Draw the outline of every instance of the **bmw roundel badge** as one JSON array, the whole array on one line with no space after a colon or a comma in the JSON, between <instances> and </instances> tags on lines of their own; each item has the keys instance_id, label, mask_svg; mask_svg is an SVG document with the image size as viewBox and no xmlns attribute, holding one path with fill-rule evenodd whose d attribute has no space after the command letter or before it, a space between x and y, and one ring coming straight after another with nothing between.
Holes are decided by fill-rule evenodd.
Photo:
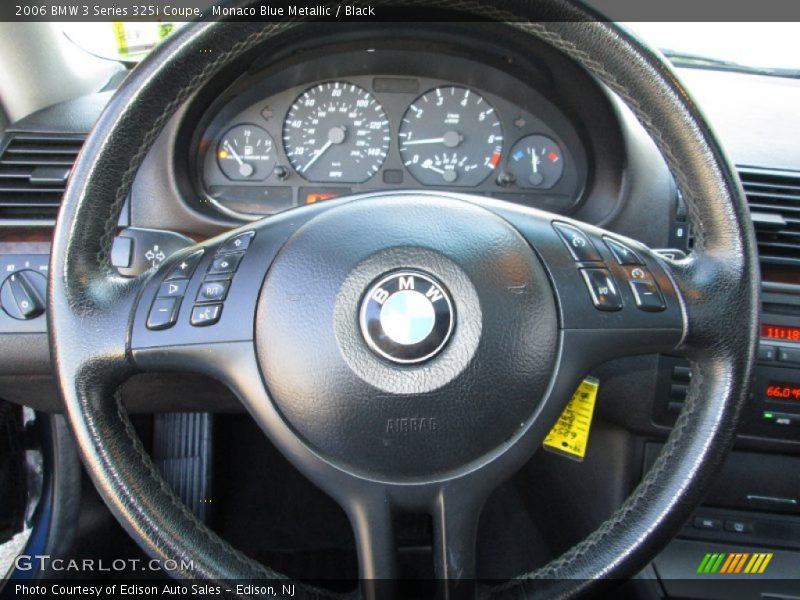
<instances>
[{"instance_id":1,"label":"bmw roundel badge","mask_svg":"<svg viewBox=\"0 0 800 600\"><path fill-rule=\"evenodd\" d=\"M453 330L455 320L454 309L447 290L431 276L419 271L405 270L393 272L384 276L371 285L362 301L360 312L360 324L363 336L371 349L381 356L394 362L406 364L422 362L434 356L445 346Z\"/></svg>"}]
</instances>

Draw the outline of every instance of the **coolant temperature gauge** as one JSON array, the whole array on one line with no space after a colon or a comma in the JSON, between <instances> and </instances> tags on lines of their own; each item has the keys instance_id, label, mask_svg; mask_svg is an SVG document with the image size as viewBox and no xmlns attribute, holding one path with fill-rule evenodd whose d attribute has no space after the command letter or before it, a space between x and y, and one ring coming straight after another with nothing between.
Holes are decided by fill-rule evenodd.
<instances>
[{"instance_id":1,"label":"coolant temperature gauge","mask_svg":"<svg viewBox=\"0 0 800 600\"><path fill-rule=\"evenodd\" d=\"M542 135L529 135L518 140L511 150L508 161L507 170L512 175L518 186L525 188L538 188L545 189L553 187L560 179L564 170L564 162L561 149L554 140Z\"/></svg>"},{"instance_id":2,"label":"coolant temperature gauge","mask_svg":"<svg viewBox=\"0 0 800 600\"><path fill-rule=\"evenodd\" d=\"M229 129L222 137L217 146L216 156L220 168L227 178L238 181L251 180L261 181L272 173L276 163L276 157L275 146L272 138L267 131L254 125L242 124Z\"/></svg>"}]
</instances>

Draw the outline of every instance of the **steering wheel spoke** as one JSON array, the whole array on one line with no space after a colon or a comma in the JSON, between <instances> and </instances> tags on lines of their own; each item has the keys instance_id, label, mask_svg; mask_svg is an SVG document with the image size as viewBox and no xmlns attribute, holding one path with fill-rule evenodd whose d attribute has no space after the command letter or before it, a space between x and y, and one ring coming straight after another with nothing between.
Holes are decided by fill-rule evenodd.
<instances>
[{"instance_id":1,"label":"steering wheel spoke","mask_svg":"<svg viewBox=\"0 0 800 600\"><path fill-rule=\"evenodd\" d=\"M349 517L355 538L359 569L359 576L361 583L363 596L369 599L386 597L393 593L392 584L398 572L396 541L392 519L392 503L384 487L377 485L343 499L341 503Z\"/></svg>"},{"instance_id":2,"label":"steering wheel spoke","mask_svg":"<svg viewBox=\"0 0 800 600\"><path fill-rule=\"evenodd\" d=\"M476 546L479 518L488 491L481 485L479 490L462 485L444 486L436 497L433 509L433 542L434 574L441 587L440 597L449 599L454 598L474 598L476 590Z\"/></svg>"},{"instance_id":3,"label":"steering wheel spoke","mask_svg":"<svg viewBox=\"0 0 800 600\"><path fill-rule=\"evenodd\" d=\"M188 248L164 263L150 276L142 291L132 324L131 347L135 350L150 348L252 340L252 323L240 318L246 308L253 311L260 281L264 271L248 248L251 244L255 245L255 230L247 230L220 242L204 244Z\"/></svg>"},{"instance_id":4,"label":"steering wheel spoke","mask_svg":"<svg viewBox=\"0 0 800 600\"><path fill-rule=\"evenodd\" d=\"M210 375L230 384L236 383L235 371L244 360L255 361L254 334L256 305L264 276L281 245L305 220L278 215L186 249L172 256L155 270L143 284L130 325L130 350L137 368L144 371L192 371ZM305 218L310 218L315 211L308 211Z\"/></svg>"},{"instance_id":5,"label":"steering wheel spoke","mask_svg":"<svg viewBox=\"0 0 800 600\"><path fill-rule=\"evenodd\" d=\"M354 484L351 480L344 486L329 486L329 492L336 496L349 517L354 531L358 556L362 596L367 599L397 597L397 578L401 576L394 516L402 510L430 514L432 525L431 552L432 570L437 587L435 597L443 600L472 599L476 596L476 546L478 523L485 499L496 481L494 476L424 485L399 485L360 480Z\"/></svg>"}]
</instances>

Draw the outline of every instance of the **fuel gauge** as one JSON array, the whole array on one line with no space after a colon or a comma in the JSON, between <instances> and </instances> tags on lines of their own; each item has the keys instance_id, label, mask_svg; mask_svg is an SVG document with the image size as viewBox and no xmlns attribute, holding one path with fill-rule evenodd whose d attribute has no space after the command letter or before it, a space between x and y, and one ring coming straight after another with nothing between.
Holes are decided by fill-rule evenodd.
<instances>
[{"instance_id":1,"label":"fuel gauge","mask_svg":"<svg viewBox=\"0 0 800 600\"><path fill-rule=\"evenodd\" d=\"M272 138L266 130L253 125L243 124L234 126L223 135L217 146L216 156L220 168L228 179L239 181L253 180L258 181L263 180L272 173L276 163L276 157L275 146Z\"/></svg>"},{"instance_id":2,"label":"fuel gauge","mask_svg":"<svg viewBox=\"0 0 800 600\"><path fill-rule=\"evenodd\" d=\"M508 161L507 169L520 187L546 189L553 187L560 179L564 170L564 162L561 149L555 141L548 137L536 134L526 136L517 141L511 150Z\"/></svg>"}]
</instances>

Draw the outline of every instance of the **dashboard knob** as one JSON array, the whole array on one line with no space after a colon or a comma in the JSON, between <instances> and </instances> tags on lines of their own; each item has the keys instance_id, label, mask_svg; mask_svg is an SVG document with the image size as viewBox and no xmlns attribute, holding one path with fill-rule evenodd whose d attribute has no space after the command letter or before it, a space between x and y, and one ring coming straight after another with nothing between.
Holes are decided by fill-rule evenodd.
<instances>
[{"instance_id":1,"label":"dashboard knob","mask_svg":"<svg viewBox=\"0 0 800 600\"><path fill-rule=\"evenodd\" d=\"M13 318L20 320L27 320L35 318L43 314L45 310L45 304L47 280L43 274L27 269L14 272L7 277L0 288L0 304L5 312Z\"/></svg>"}]
</instances>

